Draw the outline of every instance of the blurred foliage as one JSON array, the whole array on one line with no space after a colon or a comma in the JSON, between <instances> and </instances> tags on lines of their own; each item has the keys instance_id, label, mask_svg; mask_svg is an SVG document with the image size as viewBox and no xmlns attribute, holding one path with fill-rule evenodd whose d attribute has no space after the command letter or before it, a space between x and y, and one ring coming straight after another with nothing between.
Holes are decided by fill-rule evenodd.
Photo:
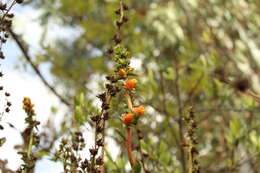
<instances>
[{"instance_id":1,"label":"blurred foliage","mask_svg":"<svg viewBox=\"0 0 260 173\"><path fill-rule=\"evenodd\" d=\"M260 1L254 0L230 0L226 1L216 0L177 0L173 1L163 0L124 0L130 6L129 21L123 31L123 44L128 47L135 62L141 62L141 67L137 68L139 81L137 101L146 105L147 109L141 128L145 135L141 146L149 155L146 161L148 168L153 172L178 173L187 172L187 156L180 144L184 140L185 128L181 118L187 114L187 106L194 105L198 124L198 137L200 156L201 172L240 172L257 173L260 167L260 131L259 106L253 99L240 93L230 86L222 83L216 79L213 71L218 68L222 68L227 78L234 81L244 76L248 77L252 82L250 89L259 93L259 57ZM56 40L47 44L43 34L42 52L38 55L37 61L39 65L46 63L50 65L50 71L58 85L65 87L64 94L68 100L75 100L75 110L72 117L64 117L71 130L89 122L89 117L98 112L97 99L93 96L103 89L104 76L110 73L112 62L106 53L112 43L111 39L115 33L114 20L116 16L114 12L118 7L118 0L35 0L29 4L43 12L40 18L43 28L51 21L63 28L73 28L80 33L78 37L71 37L65 40ZM113 132L110 136L120 147L124 148L122 141L124 134L123 126L119 117L123 112L124 108L118 106L122 99L120 95L112 101L113 115L109 122L108 128ZM108 172L125 172L127 160L126 152L122 149L115 160L111 159L113 153L108 147L106 168ZM71 118L73 123L69 123ZM139 170L138 166L134 169Z\"/></svg>"}]
</instances>

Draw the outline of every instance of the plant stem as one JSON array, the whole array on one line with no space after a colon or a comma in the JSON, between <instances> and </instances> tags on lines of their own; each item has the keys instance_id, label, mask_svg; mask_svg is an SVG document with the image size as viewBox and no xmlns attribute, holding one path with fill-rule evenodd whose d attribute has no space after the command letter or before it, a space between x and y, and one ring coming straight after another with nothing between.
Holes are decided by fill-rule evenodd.
<instances>
[{"instance_id":1,"label":"plant stem","mask_svg":"<svg viewBox=\"0 0 260 173\"><path fill-rule=\"evenodd\" d=\"M132 132L131 130L127 125L126 129L127 131L126 144L128 156L129 161L132 167L135 163L135 160L132 154ZM133 108L133 106L132 101L128 91L125 94L125 98L126 96L129 112L131 112Z\"/></svg>"},{"instance_id":2,"label":"plant stem","mask_svg":"<svg viewBox=\"0 0 260 173\"><path fill-rule=\"evenodd\" d=\"M104 162L105 152L105 127L106 125L104 117L103 116L103 121L102 119L103 124L104 125L102 125L104 129L102 133L103 145L101 151L101 157L103 161ZM106 103L110 105L112 98L111 96L108 92L106 93L107 97ZM105 173L105 167L104 163L103 163L100 167L100 169L101 173ZM102 113L103 115L103 112Z\"/></svg>"},{"instance_id":3,"label":"plant stem","mask_svg":"<svg viewBox=\"0 0 260 173\"><path fill-rule=\"evenodd\" d=\"M189 169L188 173L193 173L193 159L192 148L192 144L189 144L189 148L188 152L189 158Z\"/></svg>"},{"instance_id":4,"label":"plant stem","mask_svg":"<svg viewBox=\"0 0 260 173\"><path fill-rule=\"evenodd\" d=\"M32 148L33 138L33 128L30 134L30 136L29 143L27 153L27 157L30 158Z\"/></svg>"},{"instance_id":5,"label":"plant stem","mask_svg":"<svg viewBox=\"0 0 260 173\"><path fill-rule=\"evenodd\" d=\"M141 131L139 127L138 127L138 123L136 126L136 130L138 137L138 145L140 146L138 146L141 157L141 163L145 173L149 171L146 169L144 160L145 160L142 150L141 145L141 141L140 137L141 133L140 135Z\"/></svg>"},{"instance_id":6,"label":"plant stem","mask_svg":"<svg viewBox=\"0 0 260 173\"><path fill-rule=\"evenodd\" d=\"M127 149L128 157L131 167L132 166L135 164L135 161L132 155L132 132L130 128L128 127L126 128L127 132L126 145Z\"/></svg>"},{"instance_id":7,"label":"plant stem","mask_svg":"<svg viewBox=\"0 0 260 173\"><path fill-rule=\"evenodd\" d=\"M30 160L31 155L33 140L33 128L30 133L30 135L29 142L27 150L27 158L29 158ZM26 169L23 169L22 173L26 173L27 172Z\"/></svg>"},{"instance_id":8,"label":"plant stem","mask_svg":"<svg viewBox=\"0 0 260 173\"><path fill-rule=\"evenodd\" d=\"M175 81L175 88L177 101L178 107L178 111L179 117L178 121L179 129L179 135L180 141L183 141L183 132L182 115L183 115L182 108L182 103L180 94L179 81L180 73L179 75L178 59L175 59L174 64L175 72L176 76ZM180 159L183 171L184 172L186 172L186 163L184 150L181 146L179 149L180 149Z\"/></svg>"},{"instance_id":9,"label":"plant stem","mask_svg":"<svg viewBox=\"0 0 260 173\"><path fill-rule=\"evenodd\" d=\"M133 106L131 98L129 94L129 92L126 92L125 96L126 96L128 106L129 112L131 112L133 108Z\"/></svg>"}]
</instances>

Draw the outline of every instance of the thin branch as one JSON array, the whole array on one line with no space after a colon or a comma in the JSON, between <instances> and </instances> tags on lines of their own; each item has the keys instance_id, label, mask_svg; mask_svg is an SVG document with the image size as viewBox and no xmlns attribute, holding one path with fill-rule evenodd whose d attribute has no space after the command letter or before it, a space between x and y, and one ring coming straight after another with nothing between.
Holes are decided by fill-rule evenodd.
<instances>
[{"instance_id":1,"label":"thin branch","mask_svg":"<svg viewBox=\"0 0 260 173\"><path fill-rule=\"evenodd\" d=\"M143 153L141 145L141 141L143 137L141 133L141 130L139 126L138 125L137 123L136 128L136 132L138 136L138 151L139 151L141 156L141 160L140 160L145 173L149 173L150 172L146 169L145 164L145 160L144 153Z\"/></svg>"},{"instance_id":2,"label":"thin branch","mask_svg":"<svg viewBox=\"0 0 260 173\"><path fill-rule=\"evenodd\" d=\"M260 107L250 108L252 109L248 108L240 108L224 107L211 107L213 108L198 109L194 112L212 112L210 111L217 112L260 112Z\"/></svg>"},{"instance_id":3,"label":"thin branch","mask_svg":"<svg viewBox=\"0 0 260 173\"><path fill-rule=\"evenodd\" d=\"M177 102L178 106L179 120L178 118L179 132L179 136L181 141L183 141L183 130L182 117L183 119L182 105L180 92L179 83L179 76L180 78L178 63L178 59L175 59L174 62L174 66L176 77L174 83L175 81L175 87ZM184 172L186 172L186 163L184 150L181 146L180 151L181 156L180 154L181 163L183 171Z\"/></svg>"},{"instance_id":4,"label":"thin branch","mask_svg":"<svg viewBox=\"0 0 260 173\"><path fill-rule=\"evenodd\" d=\"M51 86L43 76L39 69L37 67L33 62L32 59L29 54L27 50L20 39L18 35L13 32L12 29L9 29L9 33L10 33L12 37L15 41L17 45L20 49L28 63L29 63L34 71L38 76L46 87L50 89L50 90L54 95L58 97L61 102L70 107L71 105L64 97L59 94L58 93L53 86Z\"/></svg>"},{"instance_id":5,"label":"thin branch","mask_svg":"<svg viewBox=\"0 0 260 173\"><path fill-rule=\"evenodd\" d=\"M222 78L218 80L222 81L221 82L229 85L241 93L251 97L252 98L257 102L260 103L260 94L256 93L252 90L251 90L248 88L241 90L240 88L240 90L234 85L233 81L229 80L225 78Z\"/></svg>"}]
</instances>

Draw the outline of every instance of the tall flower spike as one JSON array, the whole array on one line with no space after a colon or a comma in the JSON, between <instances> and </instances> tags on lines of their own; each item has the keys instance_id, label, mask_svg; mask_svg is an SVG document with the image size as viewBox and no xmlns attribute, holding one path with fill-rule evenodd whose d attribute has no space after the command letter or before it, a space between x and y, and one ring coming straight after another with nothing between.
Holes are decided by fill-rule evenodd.
<instances>
[{"instance_id":1,"label":"tall flower spike","mask_svg":"<svg viewBox=\"0 0 260 173\"><path fill-rule=\"evenodd\" d=\"M22 151L18 152L22 157L22 159L24 163L19 169L17 172L25 173L30 172L32 172L33 169L37 160L37 156L34 154L33 145L35 148L39 145L40 139L40 138L35 131L35 130L40 123L40 122L35 120L35 117L34 104L32 104L31 99L27 97L26 96L23 100L23 108L27 115L25 119L25 124L26 122L27 126L23 132L22 134L24 142L23 149Z\"/></svg>"},{"instance_id":2,"label":"tall flower spike","mask_svg":"<svg viewBox=\"0 0 260 173\"><path fill-rule=\"evenodd\" d=\"M189 116L185 118L187 125L187 142L185 142L181 145L184 147L187 147L188 149L189 168L189 173L200 173L200 168L199 163L197 158L198 158L199 153L196 147L197 143L196 136L196 132L197 124L195 120L195 114L193 108L194 107L190 107L189 112Z\"/></svg>"}]
</instances>

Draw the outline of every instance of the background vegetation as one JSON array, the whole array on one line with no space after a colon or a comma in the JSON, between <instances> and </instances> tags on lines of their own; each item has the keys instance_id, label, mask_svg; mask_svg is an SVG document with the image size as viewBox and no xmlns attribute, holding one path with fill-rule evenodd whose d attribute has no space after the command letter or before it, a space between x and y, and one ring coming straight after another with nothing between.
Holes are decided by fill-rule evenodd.
<instances>
[{"instance_id":1,"label":"background vegetation","mask_svg":"<svg viewBox=\"0 0 260 173\"><path fill-rule=\"evenodd\" d=\"M190 106L194 106L194 112L197 123L197 148L199 152L198 160L203 173L232 172L255 173L259 172L260 160L260 139L259 98L260 48L259 36L260 24L260 1L254 0L231 0L227 1L213 0L130 0L124 0L129 7L128 17L129 21L125 24L122 34L123 40L122 44L131 52L132 61L138 82L136 100L145 106L146 111L141 121L140 126L143 136L141 147L146 156L145 163L148 170L152 172L187 173L189 167L187 150L183 145L186 140L187 127L184 119L189 113ZM55 149L55 143L59 143L62 136L69 136L76 131L86 132L86 125L94 126L90 118L100 111L100 103L95 95L104 90L105 75L112 74L113 62L107 52L112 44L112 38L116 30L115 23L116 16L115 11L119 6L118 0L47 0L24 1L23 6L32 6L36 9L41 10L42 14L39 19L44 29L51 23L55 23L61 28L69 28L79 32L78 36L49 42L45 36L48 29L43 33L41 43L41 50L36 56L30 57L29 47L25 48L22 56L28 56L26 61L35 68L48 63L54 82L53 86L46 85L54 91L65 105L69 108L58 128L52 123L46 124L46 129L38 132L44 142L39 145L37 151L42 154L38 157L48 156L53 157ZM114 153L112 148L107 148L105 163L106 172L125 172L129 169L126 149L123 142L125 134L125 129L119 116L124 112L120 95L112 100L112 112L107 124L107 135L110 141L114 141L120 151L115 161L109 156ZM20 48L26 47L26 43L22 42L20 37L12 33L13 38L18 38L17 42L21 42ZM57 129L54 134L49 133L50 129ZM94 139L87 138L84 140L89 141ZM49 135L44 136L47 131Z\"/></svg>"}]
</instances>

